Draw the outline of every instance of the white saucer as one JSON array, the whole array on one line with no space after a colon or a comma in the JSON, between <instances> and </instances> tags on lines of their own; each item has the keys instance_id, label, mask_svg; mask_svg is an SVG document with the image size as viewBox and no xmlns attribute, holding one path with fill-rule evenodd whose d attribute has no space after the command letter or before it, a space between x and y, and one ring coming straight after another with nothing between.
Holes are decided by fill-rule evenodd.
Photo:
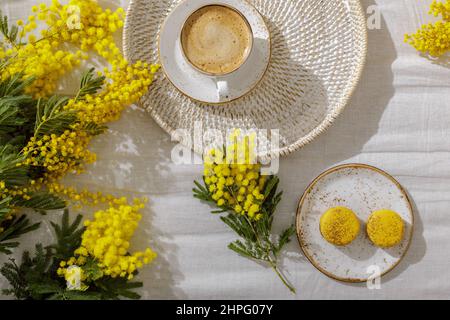
<instances>
[{"instance_id":1,"label":"white saucer","mask_svg":"<svg viewBox=\"0 0 450 320\"><path fill-rule=\"evenodd\" d=\"M393 177L381 170L364 164L347 164L330 169L320 175L306 190L300 201L297 214L297 231L300 245L305 255L315 267L328 276L334 279L349 282L365 282L375 276L382 276L397 266L405 255L408 249L413 233L414 219L412 205L406 192ZM359 236L349 245L342 247L335 246L327 242L320 233L319 223L321 215L328 209L337 206L347 207L355 212L361 222L361 230ZM404 238L398 245L385 249L377 247L370 241L366 233L366 223L371 212L383 209L390 209L396 211L401 217L405 224Z\"/></svg>"},{"instance_id":2,"label":"white saucer","mask_svg":"<svg viewBox=\"0 0 450 320\"><path fill-rule=\"evenodd\" d=\"M207 104L218 104L231 102L249 93L262 79L269 65L271 53L270 33L260 13L250 4L243 0L187 0L175 7L163 24L159 36L159 58L164 72L170 82L181 92L192 99ZM199 9L208 5L225 5L236 9L249 21L254 37L253 48L246 62L236 71L228 75L217 77L204 74L192 67L186 60L182 51L180 36L184 23L190 15ZM217 81L226 81L228 85L228 95L222 96L218 94Z\"/></svg>"}]
</instances>

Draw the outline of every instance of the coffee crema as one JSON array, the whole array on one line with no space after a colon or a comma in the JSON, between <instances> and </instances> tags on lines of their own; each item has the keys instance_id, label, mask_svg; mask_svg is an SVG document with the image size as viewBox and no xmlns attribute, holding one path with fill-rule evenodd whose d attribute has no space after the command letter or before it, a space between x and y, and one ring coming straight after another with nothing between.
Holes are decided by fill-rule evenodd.
<instances>
[{"instance_id":1,"label":"coffee crema","mask_svg":"<svg viewBox=\"0 0 450 320\"><path fill-rule=\"evenodd\" d=\"M212 5L201 8L191 15L186 22L181 35L181 40L184 53L186 57L193 66L206 73L216 75L222 75L230 73L238 69L246 60L252 48L253 37L251 29L247 21L241 14L234 10L225 6L217 5Z\"/></svg>"}]
</instances>

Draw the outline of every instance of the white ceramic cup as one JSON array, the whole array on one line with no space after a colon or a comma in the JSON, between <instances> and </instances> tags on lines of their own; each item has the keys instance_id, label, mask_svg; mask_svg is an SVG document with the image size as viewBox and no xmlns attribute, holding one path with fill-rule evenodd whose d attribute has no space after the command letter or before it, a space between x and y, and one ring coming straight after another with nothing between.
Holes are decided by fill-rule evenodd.
<instances>
[{"instance_id":1,"label":"white ceramic cup","mask_svg":"<svg viewBox=\"0 0 450 320\"><path fill-rule=\"evenodd\" d=\"M204 74L212 78L215 82L217 90L217 99L220 101L224 100L228 100L230 95L230 89L229 82L225 77L237 72L247 61L250 56L253 49L254 35L250 24L244 14L239 11L238 9L233 6L219 3L212 2L198 9L197 9L188 16L184 23L180 33L180 39L183 56L186 61L191 67ZM220 6L229 8L238 13L248 26L248 28L251 34L251 40L250 47L245 57L237 68L229 72L223 73L210 73L200 69L191 62L187 57L184 46L182 42L182 34L187 22L193 14L202 9L209 6Z\"/></svg>"},{"instance_id":2,"label":"white ceramic cup","mask_svg":"<svg viewBox=\"0 0 450 320\"><path fill-rule=\"evenodd\" d=\"M249 2L242 0L184 0L172 9L161 26L158 38L158 53L163 72L169 82L183 94L193 100L203 104L214 105L226 104L236 100L251 92L263 78L270 62L271 52L270 32L261 14ZM242 14L249 23L253 42L246 61L232 73L224 75L209 75L201 71L188 62L181 43L181 34L186 21L198 10L209 5L216 5L229 7Z\"/></svg>"}]
</instances>

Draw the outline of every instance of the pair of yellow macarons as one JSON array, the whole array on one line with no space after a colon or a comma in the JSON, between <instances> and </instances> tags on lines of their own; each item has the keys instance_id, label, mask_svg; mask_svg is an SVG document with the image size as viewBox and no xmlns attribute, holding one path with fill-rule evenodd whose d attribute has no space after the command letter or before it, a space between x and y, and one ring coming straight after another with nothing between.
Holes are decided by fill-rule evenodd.
<instances>
[{"instance_id":1,"label":"pair of yellow macarons","mask_svg":"<svg viewBox=\"0 0 450 320\"><path fill-rule=\"evenodd\" d=\"M326 211L322 216L320 220L320 231L323 237L330 243L339 246L344 246L350 244L358 236L361 227L359 219L351 209L344 207L334 207ZM366 226L366 231L369 238L374 244L380 247L386 248L394 246L401 242L404 232L404 223L399 214L391 210L384 209L373 212L368 219Z\"/></svg>"}]
</instances>

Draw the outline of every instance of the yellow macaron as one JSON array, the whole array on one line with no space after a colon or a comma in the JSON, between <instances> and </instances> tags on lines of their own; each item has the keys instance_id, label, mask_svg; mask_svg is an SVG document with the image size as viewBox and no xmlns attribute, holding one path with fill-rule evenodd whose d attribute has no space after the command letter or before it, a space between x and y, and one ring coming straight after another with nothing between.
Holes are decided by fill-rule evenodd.
<instances>
[{"instance_id":1,"label":"yellow macaron","mask_svg":"<svg viewBox=\"0 0 450 320\"><path fill-rule=\"evenodd\" d=\"M360 223L357 217L353 211L345 207L334 207L326 211L322 216L320 220L320 231L325 240L332 244L339 246L343 246L350 243L358 236L360 229Z\"/></svg>"},{"instance_id":2,"label":"yellow macaron","mask_svg":"<svg viewBox=\"0 0 450 320\"><path fill-rule=\"evenodd\" d=\"M384 209L373 212L369 218L367 224L367 233L371 241L376 245L380 247L386 248L394 246L401 242L403 238L404 232L404 223L401 217L395 211L389 210Z\"/></svg>"}]
</instances>

